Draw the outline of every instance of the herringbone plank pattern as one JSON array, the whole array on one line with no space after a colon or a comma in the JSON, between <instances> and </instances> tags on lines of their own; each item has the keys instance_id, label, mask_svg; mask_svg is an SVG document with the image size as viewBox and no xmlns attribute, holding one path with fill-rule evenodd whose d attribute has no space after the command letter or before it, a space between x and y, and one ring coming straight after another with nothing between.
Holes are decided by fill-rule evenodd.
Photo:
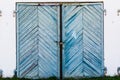
<instances>
[{"instance_id":1,"label":"herringbone plank pattern","mask_svg":"<svg viewBox=\"0 0 120 80\"><path fill-rule=\"evenodd\" d=\"M59 16L60 16L59 6L47 5L42 5L40 6L36 5L32 5L18 4L17 7L17 73L18 77L33 78L45 78L54 76L59 77L59 60L59 44L58 44L60 37L59 31L60 27L60 20ZM87 4L81 5L77 4L73 5L63 4L62 7L62 27L63 51L63 76L66 77L87 77L85 76L91 77L95 77L102 76L103 74L104 63L103 34L103 4Z\"/></svg>"},{"instance_id":2,"label":"herringbone plank pattern","mask_svg":"<svg viewBox=\"0 0 120 80\"><path fill-rule=\"evenodd\" d=\"M63 8L63 25L64 29L63 29L65 34L64 37L64 41L65 45L64 50L64 63L63 68L64 66L64 71L65 77L82 77L87 76L92 77L102 76L103 74L103 67L104 69L103 62L103 11L102 7L103 8L101 4L96 4L92 5L86 5L80 6L72 5L74 6L64 5Z\"/></svg>"},{"instance_id":3,"label":"herringbone plank pattern","mask_svg":"<svg viewBox=\"0 0 120 80\"><path fill-rule=\"evenodd\" d=\"M82 76L83 64L82 66L83 62L83 31L82 16L82 7L74 6L64 6L63 9L63 26L65 34L64 37L64 56L63 54L64 58L64 65L65 77L69 77Z\"/></svg>"},{"instance_id":4,"label":"herringbone plank pattern","mask_svg":"<svg viewBox=\"0 0 120 80\"><path fill-rule=\"evenodd\" d=\"M18 17L17 18L18 23L17 32L17 45L18 45L17 49L17 53L19 57L18 63L18 67L17 67L19 71L18 73L19 77L34 78L56 76L57 78L58 74L58 64L59 66L58 57L59 59L58 50L58 44L55 42L58 42L58 19L58 11L57 13L58 7L54 6L31 6L25 5L27 6L18 6L18 10L19 10L17 14Z\"/></svg>"},{"instance_id":5,"label":"herringbone plank pattern","mask_svg":"<svg viewBox=\"0 0 120 80\"><path fill-rule=\"evenodd\" d=\"M58 59L59 57L58 44L55 42L58 41L58 19L59 21L58 16L58 12L57 14L58 7L54 6L55 7L47 6L41 6L43 7L38 7L38 12L39 16L38 14L39 22L38 20L39 28L39 33L38 37L39 41L39 76L42 77L58 76L59 68L58 70L59 65L58 67L59 63Z\"/></svg>"}]
</instances>

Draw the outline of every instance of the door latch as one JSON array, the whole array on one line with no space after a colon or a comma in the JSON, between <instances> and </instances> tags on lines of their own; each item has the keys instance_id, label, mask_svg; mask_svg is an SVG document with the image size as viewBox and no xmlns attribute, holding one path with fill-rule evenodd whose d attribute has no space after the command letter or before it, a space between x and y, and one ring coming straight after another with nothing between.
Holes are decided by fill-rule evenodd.
<instances>
[{"instance_id":1,"label":"door latch","mask_svg":"<svg viewBox=\"0 0 120 80\"><path fill-rule=\"evenodd\" d=\"M63 42L59 42L60 45L63 45Z\"/></svg>"}]
</instances>

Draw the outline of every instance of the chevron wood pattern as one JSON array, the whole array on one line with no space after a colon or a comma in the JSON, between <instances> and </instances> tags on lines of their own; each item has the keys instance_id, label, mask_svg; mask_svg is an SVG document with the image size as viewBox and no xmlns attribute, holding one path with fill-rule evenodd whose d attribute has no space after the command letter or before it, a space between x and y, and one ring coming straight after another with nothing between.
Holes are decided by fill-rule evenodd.
<instances>
[{"instance_id":1,"label":"chevron wood pattern","mask_svg":"<svg viewBox=\"0 0 120 80\"><path fill-rule=\"evenodd\" d=\"M59 78L60 62L59 58L60 56L60 48L58 43L60 38L60 32L59 34L60 24L60 6L58 5L40 5L25 3L20 3L18 4L17 5L17 76L21 78L30 78L35 79L42 78L46 78L54 76ZM103 3L92 3L86 4L72 4L70 5L66 4L62 4L62 28L63 50L63 63L62 67L63 71L63 77L94 77L103 76L104 72L103 73L104 65L104 48L103 23Z\"/></svg>"},{"instance_id":2,"label":"chevron wood pattern","mask_svg":"<svg viewBox=\"0 0 120 80\"><path fill-rule=\"evenodd\" d=\"M58 19L59 21L58 17L59 19L58 14L58 7L56 6L41 6L43 7L38 7L38 12L39 16L38 14L39 22L38 20L39 30L38 28L39 32L38 38L39 40L39 62L38 60L39 64L38 62L39 66L39 76L42 77L49 77L54 76L58 77L59 75L59 63L58 58L59 60L59 56L58 52L59 54L58 44L55 42L58 42Z\"/></svg>"},{"instance_id":3,"label":"chevron wood pattern","mask_svg":"<svg viewBox=\"0 0 120 80\"><path fill-rule=\"evenodd\" d=\"M18 77L33 78L38 78L47 77L45 78L52 76L56 76L57 78L59 70L57 69L59 68L58 63L58 57L59 59L58 51L59 53L58 44L55 42L58 42L58 19L59 21L58 12L58 7L56 6L42 6L22 5L24 4L20 5L20 3L17 7L18 10L17 15L17 66L18 74L17 72Z\"/></svg>"},{"instance_id":4,"label":"chevron wood pattern","mask_svg":"<svg viewBox=\"0 0 120 80\"><path fill-rule=\"evenodd\" d=\"M67 77L82 76L83 73L82 72L83 64L82 66L83 60L82 61L83 56L82 53L83 47L82 42L83 44L83 30L82 25L83 27L82 22L82 12L81 8L83 7L71 6L63 6L63 26L64 32L65 34L63 40L64 38L64 57L63 55L64 59L64 72L65 70L64 76Z\"/></svg>"},{"instance_id":5,"label":"chevron wood pattern","mask_svg":"<svg viewBox=\"0 0 120 80\"><path fill-rule=\"evenodd\" d=\"M90 5L81 5L83 6L75 5L72 6L68 5L64 5L63 8L63 24L64 36L63 34L64 40L64 58L63 62L64 72L64 77L92 77L103 76L103 67L104 69L103 60L103 40L103 5L101 4L94 4Z\"/></svg>"},{"instance_id":6,"label":"chevron wood pattern","mask_svg":"<svg viewBox=\"0 0 120 80\"><path fill-rule=\"evenodd\" d=\"M83 16L84 32L84 39L83 37L84 41L84 75L89 76L103 76L103 69L104 67L103 62L104 64L103 59L104 58L103 54L104 56L103 52L104 48L103 50L103 6L101 5L87 5L89 6L84 6L83 13L84 13Z\"/></svg>"}]
</instances>

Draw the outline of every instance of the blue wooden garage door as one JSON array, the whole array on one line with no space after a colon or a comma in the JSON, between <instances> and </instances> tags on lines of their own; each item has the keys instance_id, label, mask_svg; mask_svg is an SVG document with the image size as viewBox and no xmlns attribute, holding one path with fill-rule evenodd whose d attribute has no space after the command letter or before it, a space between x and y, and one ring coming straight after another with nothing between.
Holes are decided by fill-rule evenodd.
<instances>
[{"instance_id":1,"label":"blue wooden garage door","mask_svg":"<svg viewBox=\"0 0 120 80\"><path fill-rule=\"evenodd\" d=\"M39 6L35 4L17 4L17 73L18 77L35 78L55 76L57 77L59 74L59 61L58 63L59 57L59 50L57 42L59 41L59 37L57 36L59 35L58 30L59 25L58 20L59 22L59 17L58 10L59 12L58 6Z\"/></svg>"},{"instance_id":2,"label":"blue wooden garage door","mask_svg":"<svg viewBox=\"0 0 120 80\"><path fill-rule=\"evenodd\" d=\"M60 5L59 4L55 4L49 5L49 3L43 4L44 5L40 5L37 3L18 3L17 6L17 76L23 78L21 77L30 78L45 78L55 76L55 77L59 77L60 72L60 49L59 45L60 39L60 27L62 27L62 37L63 41L62 56L62 71L63 77L92 77L103 76L104 61L103 36L103 3L73 3L67 4L69 3L63 3L62 5L62 9L60 9ZM61 17L59 16L62 15Z\"/></svg>"},{"instance_id":3,"label":"blue wooden garage door","mask_svg":"<svg viewBox=\"0 0 120 80\"><path fill-rule=\"evenodd\" d=\"M101 3L94 3L90 4L71 4L73 5L64 4L62 8L63 16L62 15L63 21L63 33L64 31L63 38L64 46L63 55L64 59L63 60L63 65L64 77L82 77L86 76L91 77L103 76L104 73L103 72L104 65L103 58L103 37L103 4Z\"/></svg>"}]
</instances>

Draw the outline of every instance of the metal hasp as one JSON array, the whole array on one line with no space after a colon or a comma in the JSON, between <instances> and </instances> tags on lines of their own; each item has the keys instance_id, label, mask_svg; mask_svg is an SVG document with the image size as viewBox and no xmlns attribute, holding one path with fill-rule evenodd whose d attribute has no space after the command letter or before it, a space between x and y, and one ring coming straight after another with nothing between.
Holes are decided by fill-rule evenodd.
<instances>
[{"instance_id":1,"label":"metal hasp","mask_svg":"<svg viewBox=\"0 0 120 80\"><path fill-rule=\"evenodd\" d=\"M79 78L80 77L95 77L104 76L104 15L103 2L75 2L77 3L71 2L51 2L46 3L42 2L38 3L37 2L35 3L17 3L16 6L16 23L17 29L16 27L17 41L16 45L17 49L17 57L16 55L17 63L17 76L21 78L28 78L35 79L53 77L53 76L58 78L61 80L64 78L71 77Z\"/></svg>"}]
</instances>

